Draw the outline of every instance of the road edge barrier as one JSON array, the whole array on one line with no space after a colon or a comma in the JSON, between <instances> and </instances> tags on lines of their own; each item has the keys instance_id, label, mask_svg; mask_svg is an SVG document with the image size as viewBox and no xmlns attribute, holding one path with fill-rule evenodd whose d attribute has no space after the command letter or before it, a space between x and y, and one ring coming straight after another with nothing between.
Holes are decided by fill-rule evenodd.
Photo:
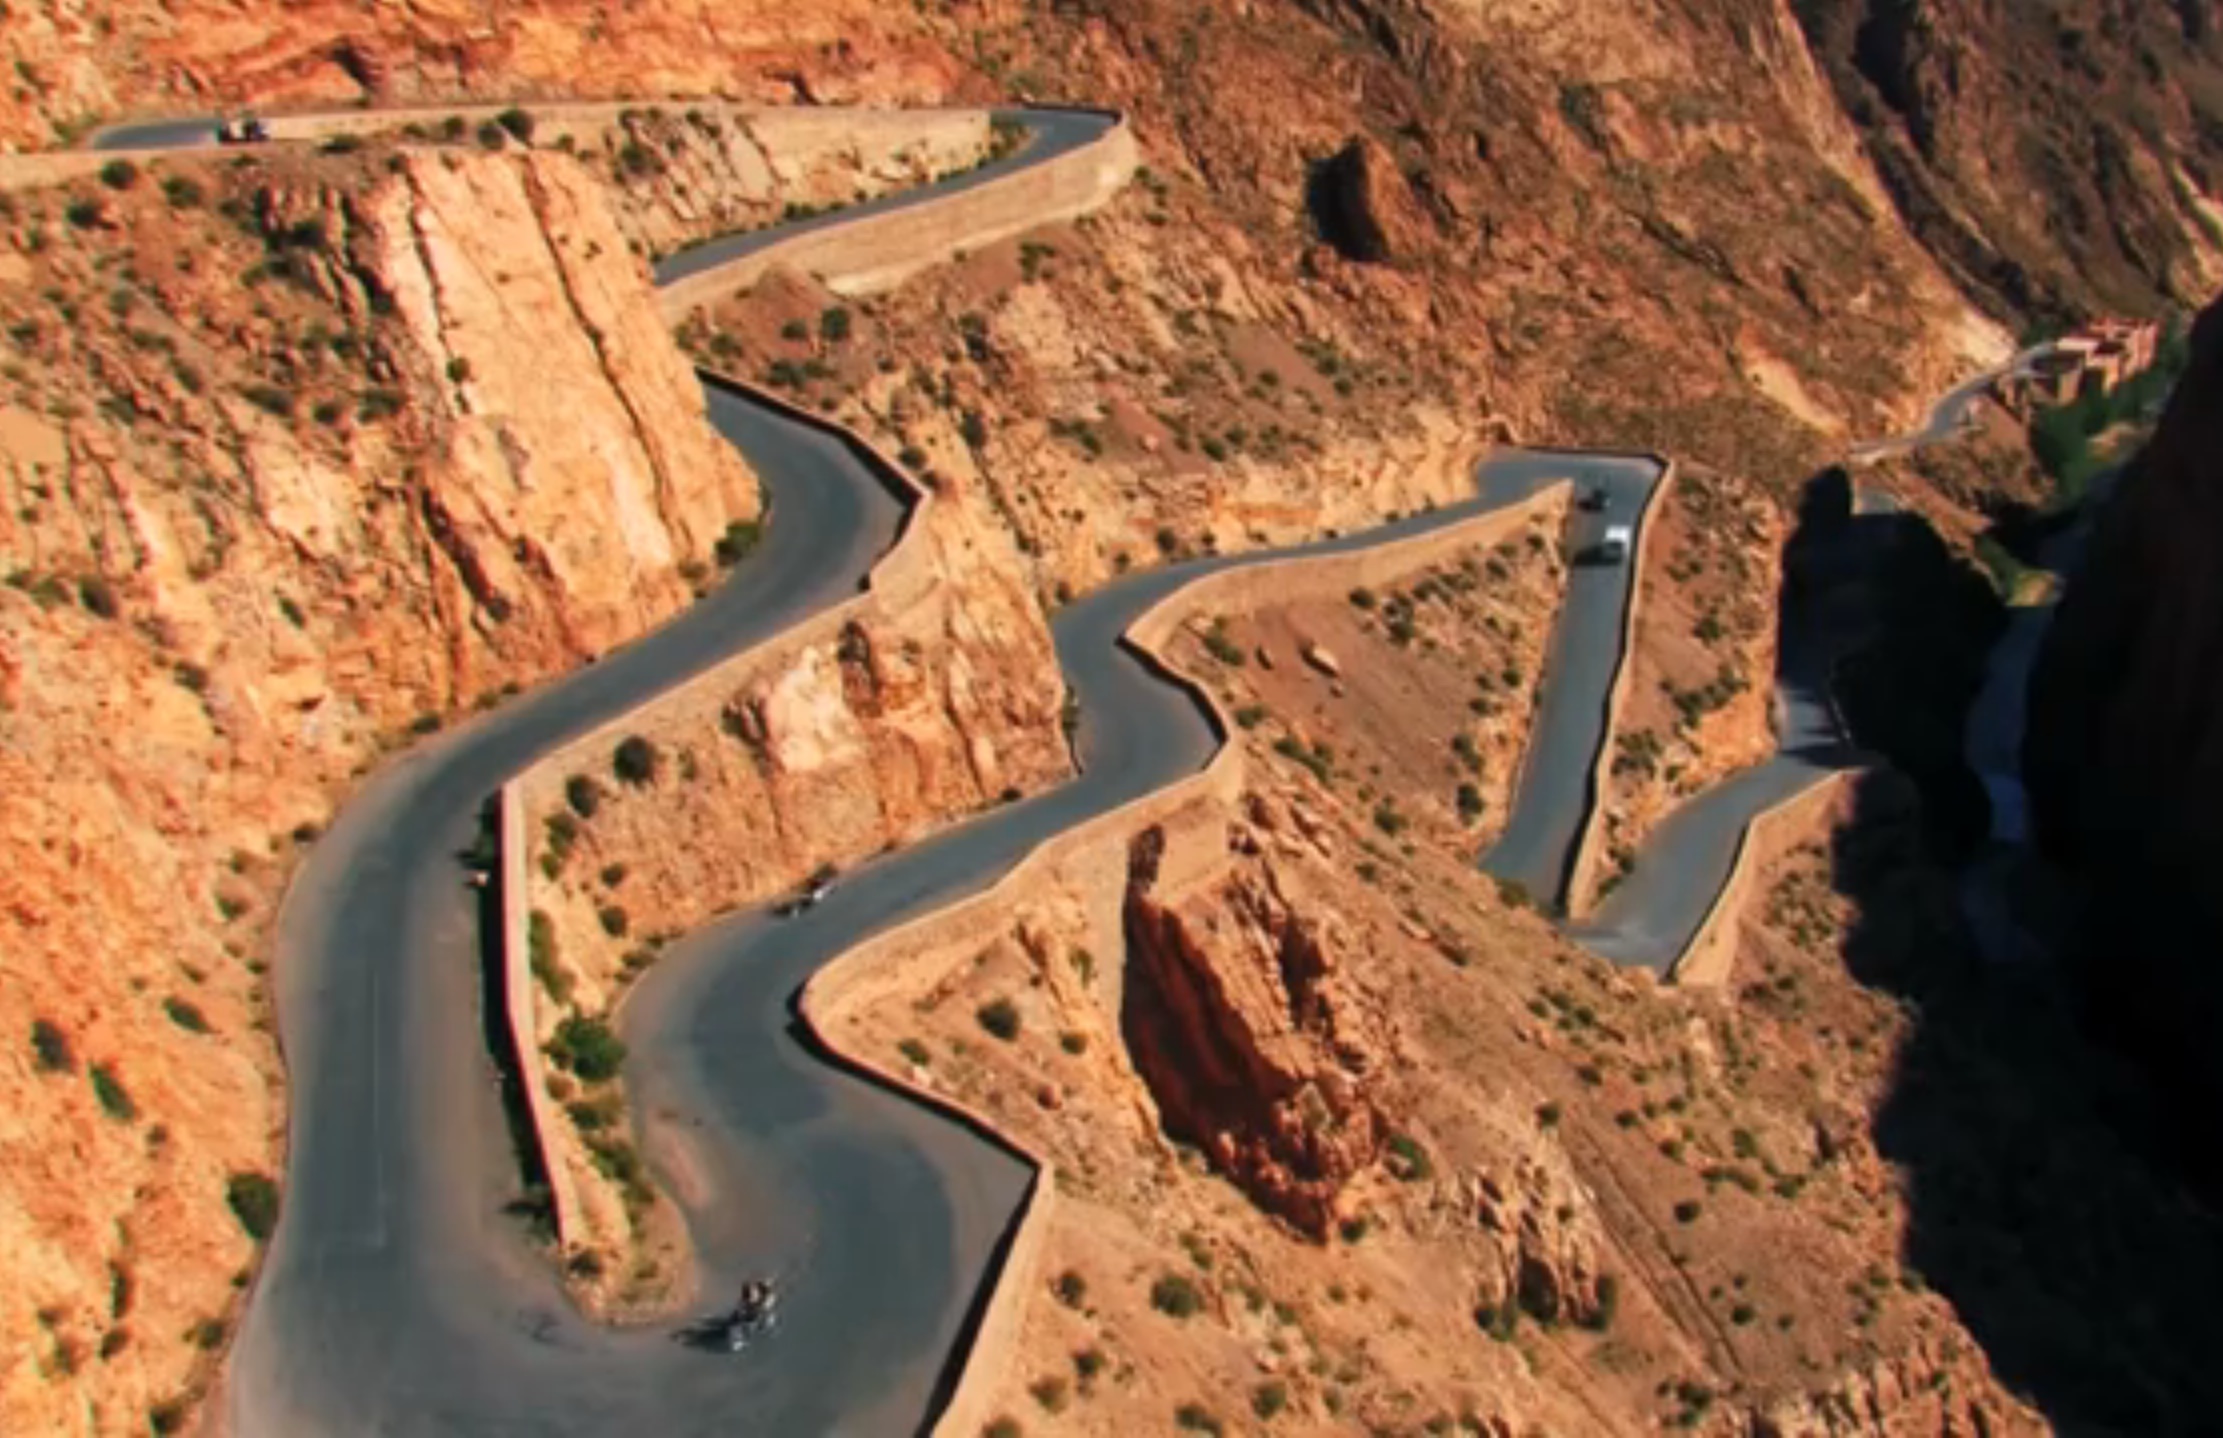
<instances>
[{"instance_id":1,"label":"road edge barrier","mask_svg":"<svg viewBox=\"0 0 2223 1438\"><path fill-rule=\"evenodd\" d=\"M1868 771L1860 766L1818 773L1811 782L1749 817L1742 827L1730 868L1700 924L1665 972L1666 980L1680 987L1694 989L1722 987L1732 972L1746 895L1758 851L1775 830L1793 828L1808 820Z\"/></svg>"},{"instance_id":2,"label":"road edge barrier","mask_svg":"<svg viewBox=\"0 0 2223 1438\"><path fill-rule=\"evenodd\" d=\"M891 288L916 273L1015 234L1093 212L1121 190L1139 165L1139 151L1129 118L1123 111L1074 106L1067 111L1107 116L1112 122L1098 137L1040 163L1023 166L972 187L802 233L673 282L657 291L666 322L677 324L693 313L752 285L778 267L809 274L840 295L857 296Z\"/></svg>"}]
</instances>

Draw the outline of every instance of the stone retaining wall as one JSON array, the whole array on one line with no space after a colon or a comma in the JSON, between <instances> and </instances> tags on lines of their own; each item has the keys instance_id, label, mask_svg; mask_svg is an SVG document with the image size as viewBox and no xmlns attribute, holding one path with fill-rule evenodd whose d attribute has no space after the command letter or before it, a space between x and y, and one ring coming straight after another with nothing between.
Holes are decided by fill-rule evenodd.
<instances>
[{"instance_id":1,"label":"stone retaining wall","mask_svg":"<svg viewBox=\"0 0 2223 1438\"><path fill-rule=\"evenodd\" d=\"M552 1105L543 1081L536 1008L536 987L529 960L526 846L522 799L514 778L497 791L500 904L501 908L501 955L509 1034L515 1052L518 1080L524 1086L527 1109L548 1184L552 1223L559 1248L567 1241L579 1203L570 1170L549 1150L548 1137L556 1129Z\"/></svg>"},{"instance_id":2,"label":"stone retaining wall","mask_svg":"<svg viewBox=\"0 0 2223 1438\"><path fill-rule=\"evenodd\" d=\"M811 274L836 292L853 295L886 289L959 253L1048 223L1072 218L1100 207L1122 187L1137 165L1137 148L1128 121L1122 116L1098 139L1048 161L1024 167L972 188L799 235L679 281L659 291L666 318L673 321L753 284L777 266Z\"/></svg>"},{"instance_id":3,"label":"stone retaining wall","mask_svg":"<svg viewBox=\"0 0 2223 1438\"><path fill-rule=\"evenodd\" d=\"M1669 980L1685 987L1721 987L1732 973L1748 888L1765 859L1787 837L1812 824L1863 771L1850 769L1823 774L1807 787L1755 815L1745 825L1729 875L1687 947L1668 970Z\"/></svg>"},{"instance_id":4,"label":"stone retaining wall","mask_svg":"<svg viewBox=\"0 0 2223 1438\"><path fill-rule=\"evenodd\" d=\"M1633 671L1632 657L1652 543L1653 519L1675 481L1677 473L1674 460L1655 454L1642 456L1661 467L1661 473L1638 516L1635 541L1630 559L1629 596L1614 677L1608 696L1606 717L1600 736L1564 897L1565 913L1570 920L1581 918L1597 902L1597 869L1604 841L1603 806L1619 725Z\"/></svg>"}]
</instances>

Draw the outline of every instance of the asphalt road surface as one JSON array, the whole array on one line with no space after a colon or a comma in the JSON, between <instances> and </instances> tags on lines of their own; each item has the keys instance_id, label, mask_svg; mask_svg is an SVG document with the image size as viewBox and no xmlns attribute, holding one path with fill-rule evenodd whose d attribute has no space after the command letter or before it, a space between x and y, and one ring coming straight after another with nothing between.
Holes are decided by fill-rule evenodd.
<instances>
[{"instance_id":1,"label":"asphalt road surface","mask_svg":"<svg viewBox=\"0 0 2223 1438\"><path fill-rule=\"evenodd\" d=\"M1479 480L1484 499L1494 503L1511 502L1553 475L1574 479L1578 493L1602 488L1608 501L1602 512L1576 511L1568 539L1574 553L1565 596L1549 642L1530 737L1505 830L1481 861L1485 872L1519 884L1542 905L1557 906L1562 900L1583 818L1590 804L1595 758L1604 739L1609 695L1619 665L1633 573L1633 554L1643 539L1638 516L1663 472L1658 462L1645 457L1568 452L1531 452L1508 456L1485 465ZM1600 563L1592 548L1611 524L1627 524L1637 531L1631 559Z\"/></svg>"}]
</instances>

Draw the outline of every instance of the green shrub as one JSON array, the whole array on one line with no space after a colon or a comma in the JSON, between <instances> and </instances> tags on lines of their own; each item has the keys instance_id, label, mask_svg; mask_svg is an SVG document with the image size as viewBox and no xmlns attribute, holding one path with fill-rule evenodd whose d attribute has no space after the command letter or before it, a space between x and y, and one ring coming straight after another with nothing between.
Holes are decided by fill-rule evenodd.
<instances>
[{"instance_id":1,"label":"green shrub","mask_svg":"<svg viewBox=\"0 0 2223 1438\"><path fill-rule=\"evenodd\" d=\"M1158 1278L1151 1287L1150 1300L1153 1307L1171 1317L1184 1320L1201 1311L1204 1305L1203 1295L1194 1283L1185 1276L1169 1273Z\"/></svg>"},{"instance_id":2,"label":"green shrub","mask_svg":"<svg viewBox=\"0 0 2223 1438\"><path fill-rule=\"evenodd\" d=\"M1203 643L1208 652L1222 663L1234 667L1244 666L1247 657L1242 647L1229 637L1220 623L1216 622L1203 636Z\"/></svg>"},{"instance_id":3,"label":"green shrub","mask_svg":"<svg viewBox=\"0 0 2223 1438\"><path fill-rule=\"evenodd\" d=\"M497 123L521 143L531 144L535 129L535 120L531 113L521 108L511 107L497 115Z\"/></svg>"},{"instance_id":4,"label":"green shrub","mask_svg":"<svg viewBox=\"0 0 2223 1438\"><path fill-rule=\"evenodd\" d=\"M987 1423L982 1430L982 1438L1022 1438L1024 1430L1018 1420L1008 1415L1001 1415Z\"/></svg>"},{"instance_id":5,"label":"green shrub","mask_svg":"<svg viewBox=\"0 0 2223 1438\"><path fill-rule=\"evenodd\" d=\"M1021 1016L1015 1004L1008 997L998 997L980 1006L976 1012L976 1017L982 1028L998 1039L1009 1042L1017 1037L1021 1028Z\"/></svg>"},{"instance_id":6,"label":"green shrub","mask_svg":"<svg viewBox=\"0 0 2223 1438\"><path fill-rule=\"evenodd\" d=\"M31 1041L37 1068L43 1072L70 1072L74 1070L75 1058L68 1037L58 1025L45 1018L34 1019L31 1030Z\"/></svg>"},{"instance_id":7,"label":"green shrub","mask_svg":"<svg viewBox=\"0 0 2223 1438\"><path fill-rule=\"evenodd\" d=\"M275 1228L280 1206L278 1186L270 1177L255 1171L240 1171L229 1175L226 1188L227 1201L242 1229L257 1242L266 1241Z\"/></svg>"},{"instance_id":8,"label":"green shrub","mask_svg":"<svg viewBox=\"0 0 2223 1438\"><path fill-rule=\"evenodd\" d=\"M107 1064L95 1064L88 1072L96 1097L103 1111L115 1120L129 1122L136 1116L136 1107L120 1081Z\"/></svg>"},{"instance_id":9,"label":"green shrub","mask_svg":"<svg viewBox=\"0 0 2223 1438\"><path fill-rule=\"evenodd\" d=\"M91 229L100 224L103 218L103 208L97 200L80 199L70 203L65 211L65 217L72 226L79 229Z\"/></svg>"},{"instance_id":10,"label":"green shrub","mask_svg":"<svg viewBox=\"0 0 2223 1438\"><path fill-rule=\"evenodd\" d=\"M1084 1384L1094 1379L1108 1366L1108 1358L1099 1348L1091 1347L1076 1351L1073 1356L1076 1371Z\"/></svg>"},{"instance_id":11,"label":"green shrub","mask_svg":"<svg viewBox=\"0 0 2223 1438\"><path fill-rule=\"evenodd\" d=\"M1540 1126L1547 1130L1554 1129L1558 1126L1562 1116L1561 1106L1555 1101L1542 1104L1537 1111L1537 1118Z\"/></svg>"},{"instance_id":12,"label":"green shrub","mask_svg":"<svg viewBox=\"0 0 2223 1438\"><path fill-rule=\"evenodd\" d=\"M622 937L628 932L629 920L626 910L621 906L612 904L603 906L598 910L598 920L605 933L613 938Z\"/></svg>"},{"instance_id":13,"label":"green shrub","mask_svg":"<svg viewBox=\"0 0 2223 1438\"><path fill-rule=\"evenodd\" d=\"M852 332L852 315L846 307L834 306L822 311L819 324L820 335L829 342L838 343L846 340Z\"/></svg>"},{"instance_id":14,"label":"green shrub","mask_svg":"<svg viewBox=\"0 0 2223 1438\"><path fill-rule=\"evenodd\" d=\"M617 1077L627 1055L626 1047L602 1019L572 1013L561 1022L547 1047L549 1058L586 1082L603 1082Z\"/></svg>"},{"instance_id":15,"label":"green shrub","mask_svg":"<svg viewBox=\"0 0 2223 1438\"><path fill-rule=\"evenodd\" d=\"M471 377L473 372L469 360L461 355L450 359L446 367L446 373L451 382L459 384L467 382Z\"/></svg>"},{"instance_id":16,"label":"green shrub","mask_svg":"<svg viewBox=\"0 0 2223 1438\"><path fill-rule=\"evenodd\" d=\"M1374 592L1363 585L1350 590L1349 601L1353 606L1363 610L1370 610L1376 607L1378 600Z\"/></svg>"},{"instance_id":17,"label":"green shrub","mask_svg":"<svg viewBox=\"0 0 2223 1438\"><path fill-rule=\"evenodd\" d=\"M1204 1405L1193 1401L1181 1404L1176 1410L1176 1425L1184 1430L1216 1435L1221 1435L1225 1431L1219 1419Z\"/></svg>"},{"instance_id":18,"label":"green shrub","mask_svg":"<svg viewBox=\"0 0 2223 1438\"><path fill-rule=\"evenodd\" d=\"M581 819L591 819L598 810L602 795L600 787L587 775L572 775L566 782L566 800L572 811Z\"/></svg>"},{"instance_id":19,"label":"green shrub","mask_svg":"<svg viewBox=\"0 0 2223 1438\"><path fill-rule=\"evenodd\" d=\"M1458 787L1456 795L1456 806L1463 822L1471 824L1477 821L1484 811L1485 803L1477 786L1471 782L1462 782Z\"/></svg>"},{"instance_id":20,"label":"green shrub","mask_svg":"<svg viewBox=\"0 0 2223 1438\"><path fill-rule=\"evenodd\" d=\"M898 1045L899 1051L908 1062L920 1067L927 1067L931 1061L931 1054L926 1044L918 1038L912 1037L902 1040Z\"/></svg>"},{"instance_id":21,"label":"green shrub","mask_svg":"<svg viewBox=\"0 0 2223 1438\"><path fill-rule=\"evenodd\" d=\"M161 182L165 197L172 207L178 209L197 208L205 202L205 191L202 185L188 175L170 175Z\"/></svg>"},{"instance_id":22,"label":"green shrub","mask_svg":"<svg viewBox=\"0 0 2223 1438\"><path fill-rule=\"evenodd\" d=\"M1433 1175L1432 1162L1424 1147L1409 1134L1397 1133L1390 1137L1387 1144L1391 1157L1390 1168L1397 1177L1407 1182L1422 1182Z\"/></svg>"},{"instance_id":23,"label":"green shrub","mask_svg":"<svg viewBox=\"0 0 2223 1438\"><path fill-rule=\"evenodd\" d=\"M1254 728L1268 717L1268 711L1264 705L1252 704L1237 709L1233 717L1240 728L1247 730Z\"/></svg>"},{"instance_id":24,"label":"green shrub","mask_svg":"<svg viewBox=\"0 0 2223 1438\"><path fill-rule=\"evenodd\" d=\"M619 781L636 786L652 783L656 778L659 766L659 754L653 743L642 736L634 735L627 738L618 745L613 756L613 770Z\"/></svg>"},{"instance_id":25,"label":"green shrub","mask_svg":"<svg viewBox=\"0 0 2223 1438\"><path fill-rule=\"evenodd\" d=\"M476 138L482 147L489 150L498 150L505 144L508 137L504 128L497 123L490 121L481 123L476 132Z\"/></svg>"},{"instance_id":26,"label":"green shrub","mask_svg":"<svg viewBox=\"0 0 2223 1438\"><path fill-rule=\"evenodd\" d=\"M1702 1205L1696 1199L1685 1199L1674 1204L1672 1211L1674 1219L1679 1223L1687 1225L1695 1222L1702 1212Z\"/></svg>"},{"instance_id":27,"label":"green shrub","mask_svg":"<svg viewBox=\"0 0 2223 1438\"><path fill-rule=\"evenodd\" d=\"M1270 1421L1286 1408L1288 1400L1288 1391L1285 1383L1279 1380L1268 1380L1253 1389L1251 1404L1254 1413L1261 1421Z\"/></svg>"},{"instance_id":28,"label":"green shrub","mask_svg":"<svg viewBox=\"0 0 2223 1438\"><path fill-rule=\"evenodd\" d=\"M128 190L135 185L139 177L138 167L129 160L120 158L106 163L99 172L102 183L112 189L119 191Z\"/></svg>"},{"instance_id":29,"label":"green shrub","mask_svg":"<svg viewBox=\"0 0 2223 1438\"><path fill-rule=\"evenodd\" d=\"M799 342L809 339L809 328L804 320L797 318L786 321L781 327L780 334L783 339Z\"/></svg>"},{"instance_id":30,"label":"green shrub","mask_svg":"<svg viewBox=\"0 0 2223 1438\"><path fill-rule=\"evenodd\" d=\"M1061 1412L1068 1405L1069 1387L1067 1380L1061 1375L1046 1375L1029 1385L1029 1390L1031 1394L1045 1411L1055 1414Z\"/></svg>"},{"instance_id":31,"label":"green shrub","mask_svg":"<svg viewBox=\"0 0 2223 1438\"><path fill-rule=\"evenodd\" d=\"M714 548L715 558L721 566L730 567L739 563L749 555L761 540L763 528L759 522L751 520L735 520L728 525L723 535L717 540Z\"/></svg>"},{"instance_id":32,"label":"green shrub","mask_svg":"<svg viewBox=\"0 0 2223 1438\"><path fill-rule=\"evenodd\" d=\"M191 1033L208 1033L209 1026L203 1014L192 1002L172 996L164 1000L165 1014L179 1027Z\"/></svg>"}]
</instances>

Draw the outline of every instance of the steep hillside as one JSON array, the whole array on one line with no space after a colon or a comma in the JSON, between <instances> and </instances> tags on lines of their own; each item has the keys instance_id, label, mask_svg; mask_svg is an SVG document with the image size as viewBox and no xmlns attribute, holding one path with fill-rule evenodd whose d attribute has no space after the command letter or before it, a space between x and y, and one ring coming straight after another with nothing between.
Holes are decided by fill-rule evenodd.
<instances>
[{"instance_id":1,"label":"steep hillside","mask_svg":"<svg viewBox=\"0 0 2223 1438\"><path fill-rule=\"evenodd\" d=\"M1988 3L1984 0L1795 0L1801 21L1907 223L1973 297L1997 315L2052 320L2104 308L2148 313L2160 299L2197 305L2223 278L2223 11L2211 0L2143 4L2088 0L2042 4Z\"/></svg>"},{"instance_id":2,"label":"steep hillside","mask_svg":"<svg viewBox=\"0 0 2223 1438\"><path fill-rule=\"evenodd\" d=\"M0 854L0 1062L12 1099L0 1140L0 1226L10 1254L0 1308L0 1426L14 1432L122 1431L181 1389L222 1340L266 1213L258 1182L279 1168L282 1113L264 989L269 927L287 872L364 767L417 732L576 663L683 604L728 522L757 512L755 479L706 425L697 382L662 330L643 277L592 179L566 159L367 153L223 163L184 161L6 198L0 245L0 311L7 336L0 425L0 784L10 796Z\"/></svg>"},{"instance_id":3,"label":"steep hillside","mask_svg":"<svg viewBox=\"0 0 2223 1438\"><path fill-rule=\"evenodd\" d=\"M2123 1040L2164 1074L2171 1099L2196 1120L2223 1098L2223 1068L2213 1036L2223 1017L2223 972L2214 961L2223 903L2212 873L2223 841L2223 595L2214 555L2223 526L2223 304L2205 311L2194 331L2194 356L2151 442L2130 467L2093 533L2084 569L2070 585L2034 679L2027 756L2035 814L2044 847L2090 886L2081 961L2088 995ZM2193 1158L2214 1178L2223 1174L2204 1142L2192 1141Z\"/></svg>"}]
</instances>

